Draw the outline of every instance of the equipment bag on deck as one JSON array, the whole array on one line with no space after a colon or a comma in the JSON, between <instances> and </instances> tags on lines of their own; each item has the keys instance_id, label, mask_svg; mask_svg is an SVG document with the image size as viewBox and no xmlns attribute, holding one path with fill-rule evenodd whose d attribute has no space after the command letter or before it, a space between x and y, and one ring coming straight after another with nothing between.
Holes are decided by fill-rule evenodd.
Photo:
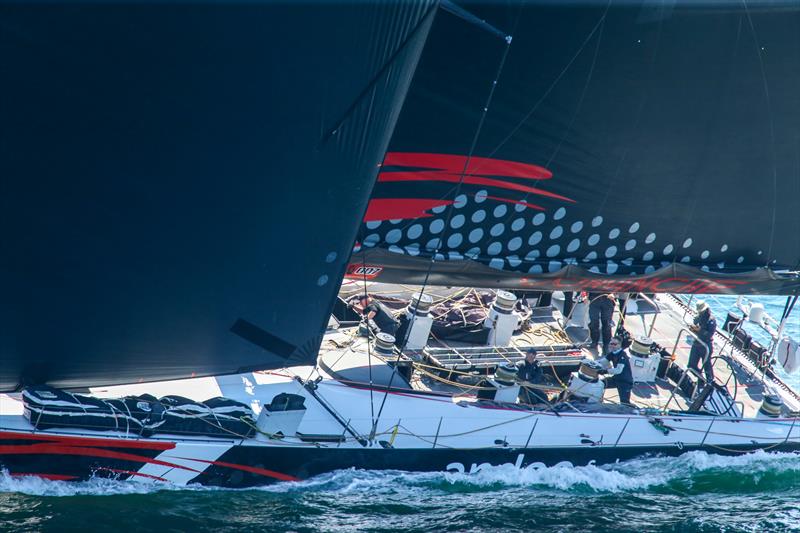
<instances>
[{"instance_id":1,"label":"equipment bag on deck","mask_svg":"<svg viewBox=\"0 0 800 533\"><path fill-rule=\"evenodd\" d=\"M162 410L156 398L148 395L107 400L68 392L44 385L25 388L22 393L25 417L36 429L43 430L53 428L78 428L99 431L117 431L147 437L150 433L148 426L152 412Z\"/></svg>"},{"instance_id":2,"label":"equipment bag on deck","mask_svg":"<svg viewBox=\"0 0 800 533\"><path fill-rule=\"evenodd\" d=\"M213 398L204 402L196 402L180 396L166 396L159 399L165 409L158 420L152 420L150 428L153 432L186 435L197 435L236 438L242 438L251 437L255 431L255 423L252 410L245 404L229 399L221 397Z\"/></svg>"}]
</instances>

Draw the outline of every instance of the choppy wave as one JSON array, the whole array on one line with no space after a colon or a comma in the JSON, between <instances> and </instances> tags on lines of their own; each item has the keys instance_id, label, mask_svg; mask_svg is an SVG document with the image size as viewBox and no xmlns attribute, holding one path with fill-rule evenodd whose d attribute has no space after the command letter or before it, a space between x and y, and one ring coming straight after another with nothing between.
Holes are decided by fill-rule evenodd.
<instances>
[{"instance_id":1,"label":"choppy wave","mask_svg":"<svg viewBox=\"0 0 800 533\"><path fill-rule=\"evenodd\" d=\"M636 459L609 465L573 466L566 464L549 467L532 466L520 469L511 465L487 466L474 473L382 471L372 470L346 469L317 476L304 481L279 483L252 490L279 494L283 493L374 494L384 490L417 489L440 491L450 493L500 490L506 488L523 487L548 490L607 493L655 491L730 491L787 490L800 489L800 453L772 453L760 451L737 456L725 456L693 451L677 457L655 457ZM14 477L0 471L0 492L44 496L105 496L155 493L162 491L229 491L233 490L195 486L181 487L165 483L143 483L102 478L79 482L55 481L28 476Z\"/></svg>"}]
</instances>

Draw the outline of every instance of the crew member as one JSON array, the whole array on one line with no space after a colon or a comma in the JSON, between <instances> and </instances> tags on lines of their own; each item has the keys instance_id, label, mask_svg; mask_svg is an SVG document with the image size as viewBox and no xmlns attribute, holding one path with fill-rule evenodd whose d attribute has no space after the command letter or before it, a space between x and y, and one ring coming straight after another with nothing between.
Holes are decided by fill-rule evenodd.
<instances>
[{"instance_id":1,"label":"crew member","mask_svg":"<svg viewBox=\"0 0 800 533\"><path fill-rule=\"evenodd\" d=\"M537 352L534 348L530 348L527 352L524 361L518 370L517 375L518 380L522 382L521 400L526 403L530 404L539 403L548 403L546 393L527 386L524 382L535 383L541 378L542 372L539 361L537 361Z\"/></svg>"},{"instance_id":2,"label":"crew member","mask_svg":"<svg viewBox=\"0 0 800 533\"><path fill-rule=\"evenodd\" d=\"M609 352L602 358L598 360L600 364L608 368L607 373L613 377L606 379L606 384L610 386L616 386L621 404L630 405L630 397L633 384L630 355L622 348L622 339L616 336L609 341Z\"/></svg>"},{"instance_id":3,"label":"crew member","mask_svg":"<svg viewBox=\"0 0 800 533\"><path fill-rule=\"evenodd\" d=\"M395 335L399 326L399 322L394 317L389 308L365 294L359 297L357 304L354 304L354 308L364 316L368 321L373 320L379 331Z\"/></svg>"},{"instance_id":4,"label":"crew member","mask_svg":"<svg viewBox=\"0 0 800 533\"><path fill-rule=\"evenodd\" d=\"M694 324L689 328L703 343L693 342L689 357L688 367L700 372L700 362L703 361L702 368L708 382L712 382L714 377L713 366L711 359L713 348L712 341L717 325L715 320L707 303L703 300L698 300L696 304L697 316L694 320ZM702 343L707 344L704 347Z\"/></svg>"},{"instance_id":5,"label":"crew member","mask_svg":"<svg viewBox=\"0 0 800 533\"><path fill-rule=\"evenodd\" d=\"M602 334L602 345L603 349L601 353L605 354L608 350L611 337L612 322L615 305L615 300L613 294L607 293L589 293L590 302L589 309L589 326L591 342L591 349L596 351Z\"/></svg>"}]
</instances>

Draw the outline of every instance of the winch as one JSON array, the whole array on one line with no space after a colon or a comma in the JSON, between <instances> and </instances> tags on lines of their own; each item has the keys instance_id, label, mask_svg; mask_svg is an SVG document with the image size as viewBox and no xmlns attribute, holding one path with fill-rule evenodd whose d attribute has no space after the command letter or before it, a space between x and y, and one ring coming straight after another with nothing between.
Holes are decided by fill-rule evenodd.
<instances>
[{"instance_id":1,"label":"winch","mask_svg":"<svg viewBox=\"0 0 800 533\"><path fill-rule=\"evenodd\" d=\"M633 341L630 347L631 361L631 371L634 382L655 382L656 377L660 360L660 354L656 353L652 353L651 347L654 343L649 337L643 336L638 336Z\"/></svg>"},{"instance_id":2,"label":"winch","mask_svg":"<svg viewBox=\"0 0 800 533\"><path fill-rule=\"evenodd\" d=\"M497 290L496 296L489 313L484 322L484 328L490 329L487 341L487 345L500 346L508 346L519 321L517 315L513 312L518 298L512 293L507 291Z\"/></svg>"},{"instance_id":3,"label":"winch","mask_svg":"<svg viewBox=\"0 0 800 533\"><path fill-rule=\"evenodd\" d=\"M601 402L604 394L605 386L604 382L600 378L600 373L604 370L601 364L595 361L588 359L582 360L578 371L571 374L567 389L570 398L582 399L590 403L596 403Z\"/></svg>"},{"instance_id":4,"label":"winch","mask_svg":"<svg viewBox=\"0 0 800 533\"><path fill-rule=\"evenodd\" d=\"M496 368L494 376L488 378L481 382L484 386L492 387L478 391L478 397L485 399L489 399L500 402L507 402L512 403L516 402L520 392L520 385L516 383L517 369L515 366L506 363L500 365Z\"/></svg>"},{"instance_id":5,"label":"winch","mask_svg":"<svg viewBox=\"0 0 800 533\"><path fill-rule=\"evenodd\" d=\"M781 397L773 392L774 393L768 393L764 395L762 403L757 415L758 418L776 418L780 417L783 406L783 401Z\"/></svg>"},{"instance_id":6,"label":"winch","mask_svg":"<svg viewBox=\"0 0 800 533\"><path fill-rule=\"evenodd\" d=\"M405 331L406 341L404 349L415 350L420 350L426 347L433 322L429 312L430 307L433 303L433 299L430 295L422 293L414 293L410 303L404 312L407 323L407 330ZM398 337L403 339L403 334Z\"/></svg>"},{"instance_id":7,"label":"winch","mask_svg":"<svg viewBox=\"0 0 800 533\"><path fill-rule=\"evenodd\" d=\"M392 356L394 351L395 338L393 335L383 332L375 334L375 338L373 348L376 354L381 356L388 357Z\"/></svg>"}]
</instances>

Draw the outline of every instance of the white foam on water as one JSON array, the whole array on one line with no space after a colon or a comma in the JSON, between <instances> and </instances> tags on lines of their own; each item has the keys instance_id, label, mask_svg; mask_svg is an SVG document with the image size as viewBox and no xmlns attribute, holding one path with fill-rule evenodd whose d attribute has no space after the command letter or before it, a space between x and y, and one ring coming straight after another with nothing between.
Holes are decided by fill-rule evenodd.
<instances>
[{"instance_id":1,"label":"white foam on water","mask_svg":"<svg viewBox=\"0 0 800 533\"><path fill-rule=\"evenodd\" d=\"M689 452L678 457L658 457L638 459L607 465L598 466L594 465L576 466L566 463L550 467L533 465L520 469L512 465L484 466L472 473L448 473L443 475L451 484L462 483L481 486L497 485L510 486L541 486L561 490L567 490L584 488L600 492L613 492L636 491L662 486L674 480L688 479L700 472L718 470L751 476L769 472L774 473L800 471L800 454L788 453L772 453L761 451L735 456L726 456L697 451Z\"/></svg>"},{"instance_id":2,"label":"white foam on water","mask_svg":"<svg viewBox=\"0 0 800 533\"><path fill-rule=\"evenodd\" d=\"M84 481L70 481L50 480L31 475L19 476L13 476L3 469L0 473L0 492L11 492L39 496L80 496L84 495L105 496L154 493L165 490L187 490L187 488L167 483L142 483L105 478L94 478Z\"/></svg>"},{"instance_id":3,"label":"white foam on water","mask_svg":"<svg viewBox=\"0 0 800 533\"><path fill-rule=\"evenodd\" d=\"M757 476L763 473L800 472L800 453L773 453L761 451L735 456L723 456L694 450L677 457L653 457L600 466L592 465L575 466L565 463L549 467L534 464L525 468L518 468L511 464L499 465L482 465L472 469L467 464L467 472L411 472L392 470L363 470L352 468L319 475L303 481L278 483L244 490L259 490L272 493L306 493L363 494L395 489L400 486L409 489L443 483L455 486L463 485L486 488L499 487L539 487L565 491L578 489L612 493L648 490L678 480L690 480L696 473L716 470L744 475ZM0 471L0 492L11 492L40 496L71 496L90 495L103 496L153 493L168 490L217 491L236 490L194 485L188 487L162 483L141 483L102 478L78 482L48 480L31 476L11 476L5 471Z\"/></svg>"}]
</instances>

